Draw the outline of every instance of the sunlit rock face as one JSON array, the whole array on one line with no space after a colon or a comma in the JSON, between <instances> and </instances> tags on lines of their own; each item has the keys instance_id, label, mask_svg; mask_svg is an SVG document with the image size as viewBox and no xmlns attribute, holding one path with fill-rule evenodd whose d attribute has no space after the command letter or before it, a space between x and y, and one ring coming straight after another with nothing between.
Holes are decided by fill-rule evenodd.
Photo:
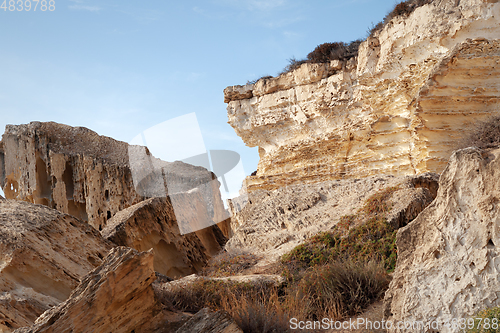
<instances>
[{"instance_id":1,"label":"sunlit rock face","mask_svg":"<svg viewBox=\"0 0 500 333\"><path fill-rule=\"evenodd\" d=\"M345 62L335 61L325 64L303 64L299 69L276 78L263 79L254 84L229 87L224 90L230 124L249 147L259 147L260 161L256 175L247 179L248 191L277 188L296 183L316 182L344 178L359 178L382 173L399 176L442 171L455 146L456 140L475 122L500 111L500 5L499 1L473 0L466 1L442 0L420 7L407 17L396 17L381 30L361 44L358 57Z\"/></svg>"},{"instance_id":2,"label":"sunlit rock face","mask_svg":"<svg viewBox=\"0 0 500 333\"><path fill-rule=\"evenodd\" d=\"M398 259L395 272L385 297L385 318L395 323L399 321L431 323L440 333L463 332L459 327L449 325L453 319L470 318L480 310L500 305L499 291L500 283L498 276L500 269L500 212L498 203L500 202L500 180L498 171L500 164L500 149L481 150L475 147L471 147L453 152L447 166L441 175L436 199L413 221L398 231L397 238ZM395 325L390 332L430 332L423 329L403 329Z\"/></svg>"},{"instance_id":3,"label":"sunlit rock face","mask_svg":"<svg viewBox=\"0 0 500 333\"><path fill-rule=\"evenodd\" d=\"M97 231L86 223L71 216L43 206L15 200L0 200L0 332L10 332L19 327L31 325L39 315L50 308L66 300L72 291L86 274L101 264L103 259L112 247L111 243L103 239Z\"/></svg>"}]
</instances>

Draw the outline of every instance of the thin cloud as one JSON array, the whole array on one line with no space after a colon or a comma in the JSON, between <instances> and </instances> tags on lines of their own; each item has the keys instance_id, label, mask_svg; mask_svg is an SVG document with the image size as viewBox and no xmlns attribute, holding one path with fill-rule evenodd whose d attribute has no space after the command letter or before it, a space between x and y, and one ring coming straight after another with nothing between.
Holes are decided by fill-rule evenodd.
<instances>
[{"instance_id":1,"label":"thin cloud","mask_svg":"<svg viewBox=\"0 0 500 333\"><path fill-rule=\"evenodd\" d=\"M81 10L93 12L99 12L102 8L98 6L91 6L85 5L76 4L68 6L69 9L74 10ZM78 2L76 1L75 1L73 2Z\"/></svg>"},{"instance_id":2,"label":"thin cloud","mask_svg":"<svg viewBox=\"0 0 500 333\"><path fill-rule=\"evenodd\" d=\"M259 0L217 0L215 2L221 5L224 5L252 11L267 12L283 7L287 4L287 0L265 0L267 1Z\"/></svg>"}]
</instances>

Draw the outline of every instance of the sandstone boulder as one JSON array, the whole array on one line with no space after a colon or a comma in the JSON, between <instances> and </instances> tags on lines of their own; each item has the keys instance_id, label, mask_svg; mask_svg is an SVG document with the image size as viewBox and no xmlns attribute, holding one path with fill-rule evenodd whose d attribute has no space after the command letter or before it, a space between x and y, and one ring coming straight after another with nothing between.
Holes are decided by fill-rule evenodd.
<instances>
[{"instance_id":1,"label":"sandstone boulder","mask_svg":"<svg viewBox=\"0 0 500 333\"><path fill-rule=\"evenodd\" d=\"M272 189L289 185L349 178L361 178L377 174L412 175L428 172L442 173L459 137L470 128L470 123L498 114L500 107L500 90L498 84L500 77L500 2L480 0L459 1L455 0L432 1L409 14L395 17L383 28L360 45L358 56L343 64L304 64L295 70L275 78L263 79L252 85L229 87L224 90L224 99L227 104L228 121L247 146L259 148L260 159L256 175L247 178L247 190Z\"/></svg>"},{"instance_id":2,"label":"sandstone boulder","mask_svg":"<svg viewBox=\"0 0 500 333\"><path fill-rule=\"evenodd\" d=\"M123 210L119 212L109 220L107 225L101 232L103 237L118 245L131 247L139 251L145 251L154 248L154 269L159 273L172 277L180 277L197 272L204 266L209 258L221 251L226 240L217 225L202 229L196 228L210 218L207 214L206 204L198 191L191 191L171 195L165 198L161 197L148 199ZM184 203L183 210L178 209L174 211L172 201ZM189 229L192 225L196 231L185 230L181 233L182 228Z\"/></svg>"},{"instance_id":3,"label":"sandstone boulder","mask_svg":"<svg viewBox=\"0 0 500 333\"><path fill-rule=\"evenodd\" d=\"M290 250L318 232L330 230L339 221L342 216L354 214L363 206L368 198L383 189L398 186L392 195L391 202L392 210L386 219L396 227L404 225L417 216L433 199L437 184L438 176L434 174L425 174L420 176L410 177L374 176L362 179L329 181L315 184L294 185L273 190L257 190L228 201L232 216L234 235L225 246L229 249L244 249L256 254L263 254L270 260L279 256Z\"/></svg>"},{"instance_id":4,"label":"sandstone boulder","mask_svg":"<svg viewBox=\"0 0 500 333\"><path fill-rule=\"evenodd\" d=\"M190 165L179 161L170 163L154 158L145 147L133 146L96 133L86 128L69 126L52 122L33 122L25 125L7 125L0 144L0 182L7 199L17 199L45 205L80 218L100 230L114 214L143 200L148 197L161 196L198 188L206 202L207 216L211 217L206 226L226 220L227 216L219 192L219 183L213 173L203 168Z\"/></svg>"},{"instance_id":5,"label":"sandstone boulder","mask_svg":"<svg viewBox=\"0 0 500 333\"><path fill-rule=\"evenodd\" d=\"M234 320L225 312L221 310L215 312L208 308L204 308L197 313L175 332L178 333L193 333L197 332L210 333L243 333Z\"/></svg>"},{"instance_id":6,"label":"sandstone boulder","mask_svg":"<svg viewBox=\"0 0 500 333\"><path fill-rule=\"evenodd\" d=\"M88 274L71 294L66 301L44 313L38 318L33 326L16 330L17 333L51 332L93 332L98 333L119 332L168 332L181 325L188 319L186 315L174 313L165 309L155 293L152 283L156 279L153 267L153 251L139 253L133 249L122 247L112 249L104 260L103 264Z\"/></svg>"},{"instance_id":7,"label":"sandstone boulder","mask_svg":"<svg viewBox=\"0 0 500 333\"><path fill-rule=\"evenodd\" d=\"M103 239L97 231L87 224L75 218L44 206L13 200L0 200L0 327L0 331L7 332L19 327L31 325L41 313L67 299L71 292L78 284L81 278L101 263L111 247L111 243Z\"/></svg>"},{"instance_id":8,"label":"sandstone boulder","mask_svg":"<svg viewBox=\"0 0 500 333\"><path fill-rule=\"evenodd\" d=\"M401 320L412 321L421 321L428 324L438 322L440 333L460 331L443 325L455 319L466 318L487 307L500 305L498 293L500 282L498 278L500 270L500 205L500 179L498 171L500 167L500 149L483 151L473 147L454 152L440 179L437 197L414 221L398 231L397 238L398 259L393 278L385 297L385 314L388 319L394 322Z\"/></svg>"}]
</instances>

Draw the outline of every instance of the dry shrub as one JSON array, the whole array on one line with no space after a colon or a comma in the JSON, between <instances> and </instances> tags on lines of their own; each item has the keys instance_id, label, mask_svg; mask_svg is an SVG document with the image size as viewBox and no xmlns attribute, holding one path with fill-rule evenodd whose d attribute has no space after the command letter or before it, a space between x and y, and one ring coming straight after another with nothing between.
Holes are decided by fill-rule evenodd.
<instances>
[{"instance_id":1,"label":"dry shrub","mask_svg":"<svg viewBox=\"0 0 500 333\"><path fill-rule=\"evenodd\" d=\"M163 291L162 299L177 310L195 313L206 307L216 310L225 310L233 317L238 325L245 333L260 332L273 332L277 333L290 332L289 324L290 312L287 312L282 304L282 290L277 287L262 283L255 284L217 281L205 279L199 279L194 282L185 286L177 286Z\"/></svg>"},{"instance_id":2,"label":"dry shrub","mask_svg":"<svg viewBox=\"0 0 500 333\"><path fill-rule=\"evenodd\" d=\"M456 147L458 149L474 146L480 148L489 148L496 147L500 145L500 115L496 115L488 118L487 120L478 122L471 127L471 130L466 133L458 143Z\"/></svg>"},{"instance_id":3,"label":"dry shrub","mask_svg":"<svg viewBox=\"0 0 500 333\"><path fill-rule=\"evenodd\" d=\"M249 81L248 80L246 84L254 84L261 80L266 80L274 77L269 75L265 75L263 76L262 76L254 80Z\"/></svg>"},{"instance_id":4,"label":"dry shrub","mask_svg":"<svg viewBox=\"0 0 500 333\"><path fill-rule=\"evenodd\" d=\"M287 73L297 69L303 64L308 62L308 61L304 59L302 60L298 60L293 57L288 60L289 63L283 70L279 75Z\"/></svg>"},{"instance_id":5,"label":"dry shrub","mask_svg":"<svg viewBox=\"0 0 500 333\"><path fill-rule=\"evenodd\" d=\"M226 281L217 281L206 279L199 279L187 285L170 287L162 291L162 302L173 309L195 313L206 307L216 310L222 309L228 312L245 333L256 332L291 332L289 319L294 318L301 320L316 320L322 318L331 318L342 319L359 313L374 301L378 300L388 286L389 278L384 269L383 264L373 262L335 261L327 264L313 267L307 270L299 281L278 287L264 283L241 283Z\"/></svg>"},{"instance_id":6,"label":"dry shrub","mask_svg":"<svg viewBox=\"0 0 500 333\"><path fill-rule=\"evenodd\" d=\"M396 17L401 16L408 16L416 9L424 5L432 3L435 0L406 0L408 1L403 1L397 4L392 11L387 14L384 18L384 20L380 22L369 30L369 36L373 36L376 32L382 30L386 24Z\"/></svg>"},{"instance_id":7,"label":"dry shrub","mask_svg":"<svg viewBox=\"0 0 500 333\"><path fill-rule=\"evenodd\" d=\"M362 40L357 40L348 44L341 42L328 43L324 43L319 45L307 56L308 62L315 63L323 63L328 62L332 60L345 60L357 56L358 50Z\"/></svg>"},{"instance_id":8,"label":"dry shrub","mask_svg":"<svg viewBox=\"0 0 500 333\"><path fill-rule=\"evenodd\" d=\"M385 16L384 20L385 25L387 23L394 18L400 16L408 16L416 9L424 5L432 3L435 0L409 0L398 3L392 11L388 14Z\"/></svg>"},{"instance_id":9,"label":"dry shrub","mask_svg":"<svg viewBox=\"0 0 500 333\"><path fill-rule=\"evenodd\" d=\"M375 301L379 300L387 288L390 280L388 275L385 270L383 265L374 261L366 262L357 262L350 260L345 261L337 261L321 266L312 267L299 282L297 288L297 299L307 300L307 311L306 318L312 320L320 320L323 318L332 318L338 320L359 314L369 305Z\"/></svg>"}]
</instances>

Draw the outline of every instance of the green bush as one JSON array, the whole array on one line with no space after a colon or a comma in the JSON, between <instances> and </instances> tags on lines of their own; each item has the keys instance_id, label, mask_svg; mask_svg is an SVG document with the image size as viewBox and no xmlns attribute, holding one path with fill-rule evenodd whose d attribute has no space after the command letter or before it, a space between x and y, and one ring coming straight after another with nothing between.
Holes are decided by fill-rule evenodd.
<instances>
[{"instance_id":1,"label":"green bush","mask_svg":"<svg viewBox=\"0 0 500 333\"><path fill-rule=\"evenodd\" d=\"M465 322L465 326L469 329L465 332L470 333L492 333L500 331L500 307L494 307L481 311ZM472 325L472 320L474 320L474 324ZM482 319L475 319L480 318Z\"/></svg>"},{"instance_id":2,"label":"green bush","mask_svg":"<svg viewBox=\"0 0 500 333\"><path fill-rule=\"evenodd\" d=\"M282 257L282 263L287 268L285 275L296 280L299 271L308 267L324 264L329 261L341 259L348 259L356 261L378 260L384 263L386 269L391 273L395 268L397 257L396 238L397 230L387 222L385 215L390 212L391 206L389 200L393 193L398 190L400 186L394 186L382 190L369 197L363 206L356 214L342 216L336 226L331 231L320 232Z\"/></svg>"}]
</instances>

